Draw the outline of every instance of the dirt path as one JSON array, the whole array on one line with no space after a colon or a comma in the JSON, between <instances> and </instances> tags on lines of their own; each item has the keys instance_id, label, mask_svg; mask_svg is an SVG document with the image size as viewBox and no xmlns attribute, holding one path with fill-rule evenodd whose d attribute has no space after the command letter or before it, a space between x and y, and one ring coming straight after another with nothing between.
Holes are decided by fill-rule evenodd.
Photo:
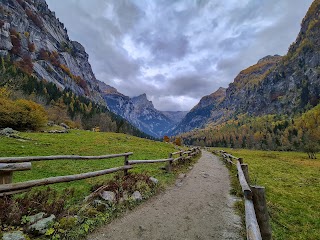
<instances>
[{"instance_id":1,"label":"dirt path","mask_svg":"<svg viewBox=\"0 0 320 240\"><path fill-rule=\"evenodd\" d=\"M217 157L203 150L202 156L198 162L185 178L177 181L176 185L146 203L141 205L131 212L100 229L88 237L89 240L116 239L121 239L164 240L181 239L185 240L198 239L241 239L239 232L241 228L240 217L234 214L232 207L234 200L229 194L230 184L228 171Z\"/></svg>"}]
</instances>

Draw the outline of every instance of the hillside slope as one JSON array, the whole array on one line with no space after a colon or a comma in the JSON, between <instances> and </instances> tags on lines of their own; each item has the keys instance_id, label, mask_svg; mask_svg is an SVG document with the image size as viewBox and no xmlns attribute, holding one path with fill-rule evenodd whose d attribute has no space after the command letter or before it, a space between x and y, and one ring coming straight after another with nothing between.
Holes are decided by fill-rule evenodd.
<instances>
[{"instance_id":1,"label":"hillside slope","mask_svg":"<svg viewBox=\"0 0 320 240\"><path fill-rule=\"evenodd\" d=\"M66 28L56 17L54 12L50 11L45 0L32 1L12 0L2 0L0 4L0 58L1 62L0 75L0 90L7 91L6 95L16 99L26 98L44 105L49 115L49 120L59 123L63 122L72 127L88 129L99 127L101 131L121 132L146 137L151 137L143 133L124 119L108 110L105 102L102 97L99 83L94 74L88 61L88 55L80 43L70 40Z\"/></svg>"},{"instance_id":2,"label":"hillside slope","mask_svg":"<svg viewBox=\"0 0 320 240\"><path fill-rule=\"evenodd\" d=\"M88 55L82 45L75 41L71 41L68 36L67 31L63 24L56 18L55 13L49 10L48 6L44 0L33 1L11 0L2 0L0 4L0 56L6 56L10 54L13 61L20 66L27 72L31 74L35 74L39 80L44 79L55 84L62 90L68 88L78 95L85 96L94 101L105 105L99 92L98 83L88 61Z\"/></svg>"},{"instance_id":3,"label":"hillside slope","mask_svg":"<svg viewBox=\"0 0 320 240\"><path fill-rule=\"evenodd\" d=\"M301 25L301 30L296 40L290 47L286 56L282 57L278 56L269 56L262 59L256 64L239 73L239 74L226 90L226 96L220 103L214 102L202 106L203 98L199 103L185 118L182 122L172 133L176 134L192 130L192 129L202 127L209 123L218 124L226 121L238 115L247 113L251 116L262 116L268 114L286 114L290 116L307 110L315 106L319 103L320 95L320 73L319 69L320 61L320 33L319 29L320 23L320 0L315 0L311 6Z\"/></svg>"}]
</instances>

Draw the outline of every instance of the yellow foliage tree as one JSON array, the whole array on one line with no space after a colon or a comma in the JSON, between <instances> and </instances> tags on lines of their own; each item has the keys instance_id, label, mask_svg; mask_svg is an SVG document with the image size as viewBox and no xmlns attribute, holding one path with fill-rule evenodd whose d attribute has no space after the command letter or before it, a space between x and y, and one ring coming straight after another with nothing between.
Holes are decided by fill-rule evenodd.
<instances>
[{"instance_id":1,"label":"yellow foliage tree","mask_svg":"<svg viewBox=\"0 0 320 240\"><path fill-rule=\"evenodd\" d=\"M10 127L18 130L23 129L28 129L35 130L44 125L47 121L47 114L42 106L32 101L21 99L14 101L0 96L0 128Z\"/></svg>"}]
</instances>

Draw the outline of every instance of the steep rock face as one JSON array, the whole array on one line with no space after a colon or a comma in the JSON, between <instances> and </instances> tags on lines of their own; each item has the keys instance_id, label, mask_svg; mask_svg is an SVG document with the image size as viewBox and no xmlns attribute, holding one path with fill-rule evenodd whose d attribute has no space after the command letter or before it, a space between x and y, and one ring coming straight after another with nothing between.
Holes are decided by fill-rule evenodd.
<instances>
[{"instance_id":1,"label":"steep rock face","mask_svg":"<svg viewBox=\"0 0 320 240\"><path fill-rule=\"evenodd\" d=\"M88 61L88 55L83 47L80 43L70 40L63 24L56 18L54 13L49 10L45 0L2 0L0 3L0 55L3 56L10 54L11 58L16 62L23 60L26 62L32 62L33 68L30 73L32 73L37 77L54 83L62 89L69 88L77 94L86 96L96 102L104 103L99 91L98 83L92 71L90 63Z\"/></svg>"},{"instance_id":2,"label":"steep rock face","mask_svg":"<svg viewBox=\"0 0 320 240\"><path fill-rule=\"evenodd\" d=\"M182 121L182 120L186 115L189 112L185 111L162 111L163 114L170 119L170 120L176 124L177 124Z\"/></svg>"},{"instance_id":3,"label":"steep rock face","mask_svg":"<svg viewBox=\"0 0 320 240\"><path fill-rule=\"evenodd\" d=\"M150 135L158 138L162 138L166 134L169 129L173 127L175 123L162 113L156 109L154 107L151 101L148 100L146 94L131 98L120 93L114 88L109 86L102 82L100 82L99 86L103 93L103 97L111 111L121 116L126 119L135 126L144 132Z\"/></svg>"},{"instance_id":4,"label":"steep rock face","mask_svg":"<svg viewBox=\"0 0 320 240\"><path fill-rule=\"evenodd\" d=\"M227 98L220 107L228 107L234 112L242 113L247 112L252 115L275 114L291 114L300 111L304 111L307 105L314 106L319 103L320 85L319 73L320 57L320 27L320 0L314 1L302 23L300 32L296 40L291 46L287 55L282 58L268 71L261 75L261 80L250 88L242 87L241 91L235 90L232 83L227 91ZM211 120L215 120L213 117Z\"/></svg>"},{"instance_id":5,"label":"steep rock face","mask_svg":"<svg viewBox=\"0 0 320 240\"><path fill-rule=\"evenodd\" d=\"M192 109L190 111L175 128L171 131L170 131L169 135L175 135L180 133L189 131L195 128L198 128L203 126L211 116L211 111L225 99L226 95L226 89L224 88L219 88L217 91L207 96L203 97L197 105Z\"/></svg>"},{"instance_id":6,"label":"steep rock face","mask_svg":"<svg viewBox=\"0 0 320 240\"><path fill-rule=\"evenodd\" d=\"M247 113L254 116L269 114L286 114L291 115L298 112L303 112L307 109L318 104L320 100L320 16L320 0L315 0L311 6L301 25L301 30L296 40L290 47L286 56L282 57L278 56L268 56L262 59L256 64L240 72L233 82L227 87L225 99L218 104L208 102L203 99L200 102L183 120L181 124L172 132L176 134L192 130L197 127L200 127L208 123L217 124L227 120L239 114Z\"/></svg>"},{"instance_id":7,"label":"steep rock face","mask_svg":"<svg viewBox=\"0 0 320 240\"><path fill-rule=\"evenodd\" d=\"M144 130L149 134L161 138L165 135L170 128L175 124L167 117L161 112L154 108L153 103L147 99L146 93L139 96L131 99L134 105L134 111L132 114L131 118L137 121L133 124L137 124L137 127Z\"/></svg>"}]
</instances>

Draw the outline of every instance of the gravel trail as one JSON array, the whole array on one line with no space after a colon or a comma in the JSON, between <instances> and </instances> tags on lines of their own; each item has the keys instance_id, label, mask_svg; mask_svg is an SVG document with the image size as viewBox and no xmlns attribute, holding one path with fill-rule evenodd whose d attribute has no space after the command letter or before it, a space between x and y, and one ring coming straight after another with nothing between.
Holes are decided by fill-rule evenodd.
<instances>
[{"instance_id":1,"label":"gravel trail","mask_svg":"<svg viewBox=\"0 0 320 240\"><path fill-rule=\"evenodd\" d=\"M227 169L217 157L206 151L202 151L202 156L186 177L177 180L176 184L172 187L126 214L122 217L99 229L88 237L88 240L117 239L132 240L166 240L181 239L185 240L226 239L232 239L237 240L244 239L240 236L241 224L241 218L235 214L232 207L235 200L229 195L230 185L229 174Z\"/></svg>"}]
</instances>

